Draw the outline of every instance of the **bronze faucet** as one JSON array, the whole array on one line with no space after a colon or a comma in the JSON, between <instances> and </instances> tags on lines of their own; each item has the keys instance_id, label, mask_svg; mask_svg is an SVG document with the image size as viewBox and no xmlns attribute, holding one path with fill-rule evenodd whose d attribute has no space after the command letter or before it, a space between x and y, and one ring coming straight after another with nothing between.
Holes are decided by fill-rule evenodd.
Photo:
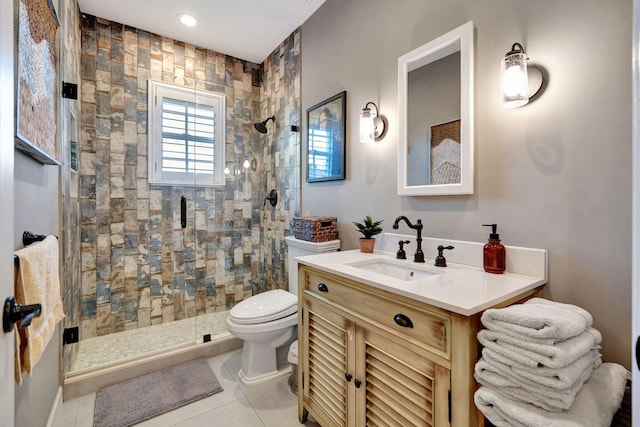
<instances>
[{"instance_id":1,"label":"bronze faucet","mask_svg":"<svg viewBox=\"0 0 640 427\"><path fill-rule=\"evenodd\" d=\"M423 263L425 262L424 258L424 254L421 248L422 236L421 236L423 225L421 219L417 219L416 224L411 224L407 217L403 216L400 216L396 218L392 227L394 229L399 229L398 223L403 219L409 227L416 230L417 234L417 247L416 251L414 255L414 262Z\"/></svg>"}]
</instances>

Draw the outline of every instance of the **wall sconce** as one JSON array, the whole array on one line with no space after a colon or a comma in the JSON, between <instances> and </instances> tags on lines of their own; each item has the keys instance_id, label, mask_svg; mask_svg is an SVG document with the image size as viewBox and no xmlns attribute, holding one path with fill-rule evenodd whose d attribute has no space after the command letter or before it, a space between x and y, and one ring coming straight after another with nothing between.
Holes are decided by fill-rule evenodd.
<instances>
[{"instance_id":1,"label":"wall sconce","mask_svg":"<svg viewBox=\"0 0 640 427\"><path fill-rule=\"evenodd\" d=\"M250 160L246 159L242 163L242 170L238 165L237 167L233 161L226 161L225 167L223 171L224 175L229 176L236 175L240 175L241 172L248 172L250 169L254 171L257 169L257 161L254 159Z\"/></svg>"},{"instance_id":2,"label":"wall sconce","mask_svg":"<svg viewBox=\"0 0 640 427\"><path fill-rule=\"evenodd\" d=\"M234 162L228 161L225 166L225 167L223 171L224 175L228 176L233 175L238 175L240 172L239 168L235 167Z\"/></svg>"},{"instance_id":3,"label":"wall sconce","mask_svg":"<svg viewBox=\"0 0 640 427\"><path fill-rule=\"evenodd\" d=\"M369 143L380 140L384 135L386 129L386 125L384 119L378 116L378 108L376 104L372 102L368 102L360 113L360 142L365 143ZM372 105L376 108L374 113L368 106Z\"/></svg>"},{"instance_id":4,"label":"wall sconce","mask_svg":"<svg viewBox=\"0 0 640 427\"><path fill-rule=\"evenodd\" d=\"M542 73L535 67L527 66L527 57L523 47L518 43L514 43L510 51L506 53L501 65L501 98L503 108L516 108L527 104L531 98L537 94L542 85Z\"/></svg>"}]
</instances>

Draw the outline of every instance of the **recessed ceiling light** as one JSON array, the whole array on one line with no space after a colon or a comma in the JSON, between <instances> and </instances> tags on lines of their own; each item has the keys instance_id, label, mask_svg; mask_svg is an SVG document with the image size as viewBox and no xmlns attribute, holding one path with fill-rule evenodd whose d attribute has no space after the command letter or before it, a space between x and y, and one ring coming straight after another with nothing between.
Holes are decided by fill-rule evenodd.
<instances>
[{"instance_id":1,"label":"recessed ceiling light","mask_svg":"<svg viewBox=\"0 0 640 427\"><path fill-rule=\"evenodd\" d=\"M199 21L197 18L191 15L187 14L179 14L178 17L182 24L191 27L198 25Z\"/></svg>"}]
</instances>

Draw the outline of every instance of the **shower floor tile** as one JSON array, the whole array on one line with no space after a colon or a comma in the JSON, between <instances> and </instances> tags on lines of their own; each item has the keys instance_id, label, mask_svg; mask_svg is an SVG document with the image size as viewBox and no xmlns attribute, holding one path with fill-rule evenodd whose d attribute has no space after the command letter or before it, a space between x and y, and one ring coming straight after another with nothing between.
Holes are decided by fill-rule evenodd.
<instances>
[{"instance_id":1,"label":"shower floor tile","mask_svg":"<svg viewBox=\"0 0 640 427\"><path fill-rule=\"evenodd\" d=\"M193 318L178 320L164 324L157 325L86 339L80 341L78 355L71 372L77 372L95 368L100 366L138 357L195 342L202 342L204 335L211 334L211 339L228 334L225 320L229 311L221 311L198 316Z\"/></svg>"}]
</instances>

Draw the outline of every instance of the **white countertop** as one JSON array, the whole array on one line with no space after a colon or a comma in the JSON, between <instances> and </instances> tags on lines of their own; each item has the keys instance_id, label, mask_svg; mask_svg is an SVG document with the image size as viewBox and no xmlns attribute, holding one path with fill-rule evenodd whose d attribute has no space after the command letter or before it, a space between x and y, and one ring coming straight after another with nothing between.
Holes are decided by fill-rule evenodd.
<instances>
[{"instance_id":1,"label":"white countertop","mask_svg":"<svg viewBox=\"0 0 640 427\"><path fill-rule=\"evenodd\" d=\"M407 260L395 260L395 253L376 250L373 254L363 253L358 250L340 251L296 258L300 263L381 289L463 315L469 316L546 283L546 278L508 272L501 274L486 273L481 267L458 264L447 261L447 267L435 267L433 258L427 259L425 263L414 263L412 253L407 251ZM352 263L380 260L391 260L408 268L436 273L432 276L406 281L347 264Z\"/></svg>"}]
</instances>

